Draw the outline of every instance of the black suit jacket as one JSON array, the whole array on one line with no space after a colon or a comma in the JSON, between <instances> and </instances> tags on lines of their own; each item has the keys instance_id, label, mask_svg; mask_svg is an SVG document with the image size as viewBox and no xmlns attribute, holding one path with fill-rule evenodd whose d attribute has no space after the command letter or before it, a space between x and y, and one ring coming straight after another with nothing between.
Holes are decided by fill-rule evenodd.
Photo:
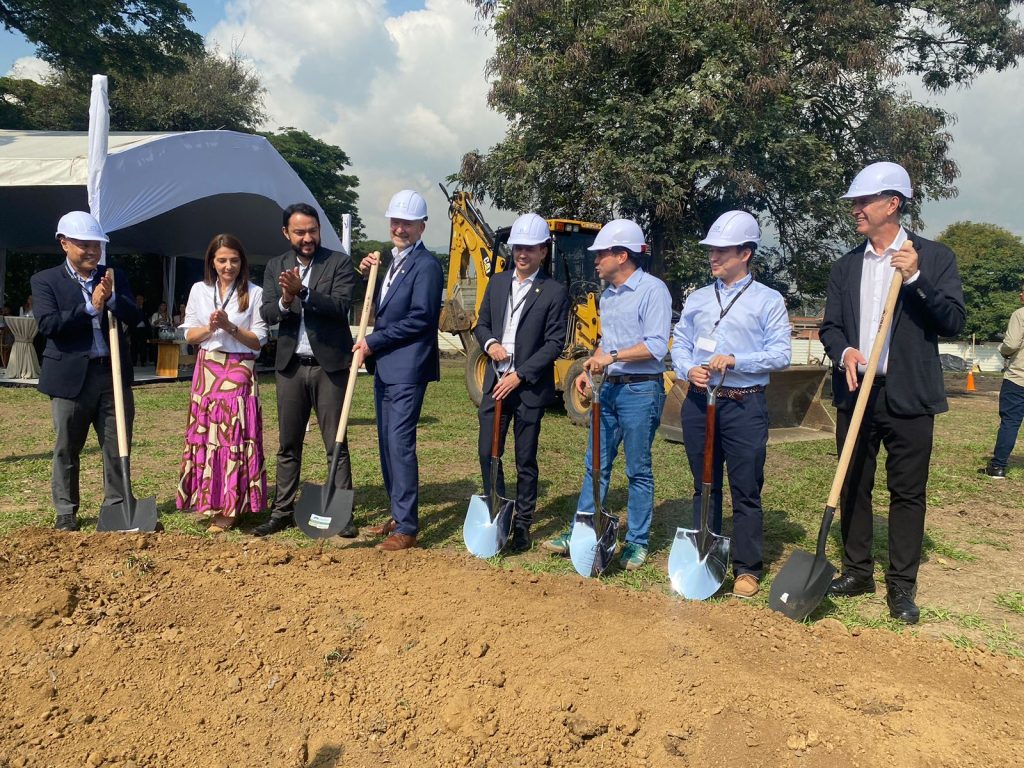
<instances>
[{"instance_id":1,"label":"black suit jacket","mask_svg":"<svg viewBox=\"0 0 1024 768\"><path fill-rule=\"evenodd\" d=\"M92 317L87 313L85 297L79 283L68 274L65 261L57 266L34 274L31 279L34 313L40 333L46 338L38 387L41 392L50 396L72 399L78 396L84 386L88 370L89 355L93 341ZM140 314L127 275L120 270L115 269L115 289L112 309L118 323L122 377L127 386L133 382L133 369L123 327L132 328L140 321ZM101 315L101 326L105 342L109 343L107 313L106 308ZM97 279L101 278L108 268L100 264L97 268Z\"/></svg>"},{"instance_id":2,"label":"black suit jacket","mask_svg":"<svg viewBox=\"0 0 1024 768\"><path fill-rule=\"evenodd\" d=\"M334 252L321 247L316 252L311 263L308 285L309 295L305 303L296 298L286 312L280 309L281 290L278 281L280 274L299 265L295 253L291 250L269 261L265 271L261 312L268 325L279 324L275 365L278 372L288 366L296 350L301 320L304 314L305 328L313 354L323 369L329 372L345 370L350 366L353 346L348 314L356 281L356 275L350 255L340 252Z\"/></svg>"},{"instance_id":3,"label":"black suit jacket","mask_svg":"<svg viewBox=\"0 0 1024 768\"><path fill-rule=\"evenodd\" d=\"M892 411L898 415L911 416L940 413L948 410L938 350L938 338L958 335L965 327L966 313L961 282L954 253L948 247L908 232L908 236L919 256L919 277L901 289L893 317L886 381L886 396ZM859 348L860 290L865 242L839 259L832 267L827 291L824 317L820 330L820 337L826 352L833 361L833 394L836 407L843 410L852 409L857 395L849 391L844 372L839 370L843 351L849 347ZM871 350L860 350L867 358Z\"/></svg>"},{"instance_id":4,"label":"black suit jacket","mask_svg":"<svg viewBox=\"0 0 1024 768\"><path fill-rule=\"evenodd\" d=\"M541 271L537 274L533 287L524 302L516 332L513 363L522 381L519 390L522 402L529 407L542 407L556 398L553 364L564 348L566 337L569 300L566 288ZM509 301L514 269L495 274L489 282L481 302L477 324L473 332L482 350L487 339L495 339L500 343L509 306ZM491 392L496 382L496 375L492 366L488 366L484 382L484 392Z\"/></svg>"}]
</instances>

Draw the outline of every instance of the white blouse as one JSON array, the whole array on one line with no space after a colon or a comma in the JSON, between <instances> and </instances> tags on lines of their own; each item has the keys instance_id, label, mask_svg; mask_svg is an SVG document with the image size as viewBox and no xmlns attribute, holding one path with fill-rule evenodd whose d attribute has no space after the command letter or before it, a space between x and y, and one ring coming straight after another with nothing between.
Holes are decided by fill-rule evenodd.
<instances>
[{"instance_id":1,"label":"white blouse","mask_svg":"<svg viewBox=\"0 0 1024 768\"><path fill-rule=\"evenodd\" d=\"M244 312L239 311L237 292L232 292L226 307L220 307L226 311L232 324L251 331L256 335L261 347L266 343L268 336L268 327L260 311L262 300L262 288L250 282L248 286L249 306ZM208 285L203 282L197 282L192 286L186 308L185 318L179 327L183 330L207 326L211 314L217 309L220 302L220 295L216 296L217 302L215 306L215 294L218 290L217 285ZM250 353L254 351L229 334L226 329L218 329L198 345L205 350L235 353Z\"/></svg>"}]
</instances>

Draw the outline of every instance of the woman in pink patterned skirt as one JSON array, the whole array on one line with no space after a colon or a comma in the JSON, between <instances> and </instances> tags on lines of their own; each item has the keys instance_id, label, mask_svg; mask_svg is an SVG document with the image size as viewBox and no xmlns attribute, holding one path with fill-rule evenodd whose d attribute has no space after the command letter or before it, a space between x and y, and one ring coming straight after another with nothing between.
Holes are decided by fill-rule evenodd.
<instances>
[{"instance_id":1,"label":"woman in pink patterned skirt","mask_svg":"<svg viewBox=\"0 0 1024 768\"><path fill-rule=\"evenodd\" d=\"M259 311L263 289L249 281L249 268L242 243L230 234L215 235L206 250L204 281L193 284L182 324L187 342L199 347L192 384L189 412L176 501L177 508L190 510L210 520L209 532L218 533L233 527L241 514L260 512L265 506L267 490L262 438L262 417L254 366L260 349L267 339L267 326Z\"/></svg>"}]
</instances>

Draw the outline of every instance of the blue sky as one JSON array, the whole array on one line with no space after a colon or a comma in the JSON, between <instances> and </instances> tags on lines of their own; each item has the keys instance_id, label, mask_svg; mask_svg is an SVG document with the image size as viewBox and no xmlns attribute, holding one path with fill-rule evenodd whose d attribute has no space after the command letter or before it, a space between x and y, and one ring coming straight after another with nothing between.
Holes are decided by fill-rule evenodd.
<instances>
[{"instance_id":1,"label":"blue sky","mask_svg":"<svg viewBox=\"0 0 1024 768\"><path fill-rule=\"evenodd\" d=\"M483 35L468 0L208 0L190 3L195 17L193 28L223 50L235 49L250 62L266 88L267 129L293 125L344 149L353 160L352 172L359 176L360 211L370 237L382 238L385 233L381 215L392 192L411 187L424 194L433 213L446 207L436 184L457 169L463 153L475 149L486 150L503 136L506 122L487 108L484 66L493 49L493 38ZM963 220L994 223L1024 236L1024 213L1018 201L1018 179L1024 178L1024 158L1017 141L1024 118L1024 72L1014 68L1002 73L986 73L968 88L934 96L912 86L915 97L955 114L953 156L961 170L958 198L924 204L925 236L935 237L949 224ZM0 31L0 73L7 73L18 58L34 56L34 48L17 35ZM430 242L447 239L443 217L431 216ZM514 214L484 210L493 226L510 223Z\"/></svg>"}]
</instances>

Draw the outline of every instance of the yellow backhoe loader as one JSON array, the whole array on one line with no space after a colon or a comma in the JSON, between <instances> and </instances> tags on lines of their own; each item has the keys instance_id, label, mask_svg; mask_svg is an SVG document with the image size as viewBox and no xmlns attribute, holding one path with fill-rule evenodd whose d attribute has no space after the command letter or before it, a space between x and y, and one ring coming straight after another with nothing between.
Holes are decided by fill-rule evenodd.
<instances>
[{"instance_id":1,"label":"yellow backhoe loader","mask_svg":"<svg viewBox=\"0 0 1024 768\"><path fill-rule=\"evenodd\" d=\"M492 230L466 191L449 192L440 185L449 201L451 228L446 300L440 319L440 330L459 336L466 354L465 377L468 394L475 405L480 403L488 358L480 349L472 332L490 276L505 269L512 259L507 243L509 228ZM572 385L586 360L601 339L598 306L601 289L588 248L593 242L602 224L558 218L548 220L553 236L552 257L545 269L568 288L571 300L566 345L555 364L555 384L562 397L568 417L574 424L589 424L589 403L582 400ZM773 374L769 392L770 440L774 442L822 438L835 429L831 418L821 403L821 392L827 368L809 364ZM674 373L666 365L665 386L667 396L659 433L672 442L681 440L680 412L686 382L676 382Z\"/></svg>"}]
</instances>

